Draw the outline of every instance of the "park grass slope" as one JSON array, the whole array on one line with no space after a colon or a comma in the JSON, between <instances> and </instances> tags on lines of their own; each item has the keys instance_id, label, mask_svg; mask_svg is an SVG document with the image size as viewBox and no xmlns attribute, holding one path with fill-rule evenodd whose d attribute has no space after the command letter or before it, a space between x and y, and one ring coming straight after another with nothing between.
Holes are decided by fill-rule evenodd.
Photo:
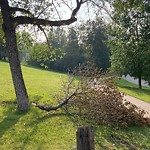
<instances>
[{"instance_id":1,"label":"park grass slope","mask_svg":"<svg viewBox=\"0 0 150 150\"><path fill-rule=\"evenodd\" d=\"M14 90L11 77L8 63L0 62L0 150L20 150L18 149L27 150L42 150L46 149L53 150L70 150L76 148L76 130L79 125L74 119L61 110L56 111L48 113L31 106L30 110L26 113L22 113L16 112L16 107ZM100 125L98 126L94 126L95 134L95 139L96 149L109 149L111 150L118 149L122 150L127 149L150 149L150 128L146 126L132 126L126 129L116 129L109 127ZM67 78L66 74L62 74L50 71L42 70L34 68L22 66L25 81L31 102L43 104L56 104L57 102L53 96L61 91L61 80Z\"/></svg>"},{"instance_id":2,"label":"park grass slope","mask_svg":"<svg viewBox=\"0 0 150 150\"><path fill-rule=\"evenodd\" d=\"M143 85L142 89L139 89L138 85L131 83L123 79L120 79L116 80L117 85L119 90L122 92L124 92L126 94L134 97L144 101L150 103L150 87L144 87Z\"/></svg>"}]
</instances>

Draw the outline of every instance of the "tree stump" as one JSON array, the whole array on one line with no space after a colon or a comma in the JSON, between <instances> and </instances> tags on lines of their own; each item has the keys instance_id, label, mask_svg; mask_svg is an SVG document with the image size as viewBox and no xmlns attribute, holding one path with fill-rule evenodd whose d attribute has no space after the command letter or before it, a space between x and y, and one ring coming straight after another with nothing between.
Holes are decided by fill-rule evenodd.
<instances>
[{"instance_id":1,"label":"tree stump","mask_svg":"<svg viewBox=\"0 0 150 150\"><path fill-rule=\"evenodd\" d=\"M76 135L77 139L77 150L92 150L96 149L94 147L94 131L93 127L89 126L91 127L82 127L78 128Z\"/></svg>"}]
</instances>

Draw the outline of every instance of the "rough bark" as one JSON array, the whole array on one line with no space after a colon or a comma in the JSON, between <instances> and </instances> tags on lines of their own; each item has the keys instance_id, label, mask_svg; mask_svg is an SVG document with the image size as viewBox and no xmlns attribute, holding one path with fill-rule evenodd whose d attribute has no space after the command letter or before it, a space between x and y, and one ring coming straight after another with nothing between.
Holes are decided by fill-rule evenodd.
<instances>
[{"instance_id":1,"label":"rough bark","mask_svg":"<svg viewBox=\"0 0 150 150\"><path fill-rule=\"evenodd\" d=\"M5 36L6 42L6 47L9 61L10 67L11 72L14 85L16 95L17 99L18 110L23 111L25 111L29 109L29 103L27 91L25 85L23 78L23 77L19 60L18 53L16 37L15 27L12 20L9 10L9 8L8 1L6 0L1 3L1 10L3 18L3 28Z\"/></svg>"}]
</instances>

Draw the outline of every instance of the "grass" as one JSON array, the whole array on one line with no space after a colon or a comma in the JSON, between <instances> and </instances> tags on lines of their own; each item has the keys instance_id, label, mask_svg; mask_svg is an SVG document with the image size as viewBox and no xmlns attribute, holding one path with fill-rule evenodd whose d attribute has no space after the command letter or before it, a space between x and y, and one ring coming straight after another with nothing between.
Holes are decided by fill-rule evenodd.
<instances>
[{"instance_id":1,"label":"grass","mask_svg":"<svg viewBox=\"0 0 150 150\"><path fill-rule=\"evenodd\" d=\"M150 103L150 87L142 87L142 89L140 89L139 90L138 85L131 83L123 79L118 79L117 81L116 79L117 85L120 91L124 92L124 93L137 98L149 103Z\"/></svg>"},{"instance_id":2,"label":"grass","mask_svg":"<svg viewBox=\"0 0 150 150\"><path fill-rule=\"evenodd\" d=\"M8 63L0 62L0 150L30 150L46 150L44 149L53 150L70 150L76 148L76 130L79 125L75 120L63 112L63 110L59 110L55 112L48 113L31 106L31 109L26 113L22 113L16 112L15 96L10 73ZM94 126L95 134L95 138L96 150L101 149L117 150L132 149L146 149L150 149L150 128L146 126L132 126L126 129L122 129L118 130L110 127L99 125L101 126ZM65 74L56 73L23 66L22 67L26 85L30 98L30 102L36 102L46 104L56 103L56 102L53 96L62 88L60 88L61 78L67 78Z\"/></svg>"}]
</instances>

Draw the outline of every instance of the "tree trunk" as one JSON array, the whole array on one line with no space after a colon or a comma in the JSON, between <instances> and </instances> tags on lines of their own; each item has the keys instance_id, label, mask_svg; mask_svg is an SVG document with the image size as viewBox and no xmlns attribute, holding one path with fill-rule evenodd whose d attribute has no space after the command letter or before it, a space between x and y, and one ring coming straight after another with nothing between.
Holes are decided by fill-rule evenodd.
<instances>
[{"instance_id":1,"label":"tree trunk","mask_svg":"<svg viewBox=\"0 0 150 150\"><path fill-rule=\"evenodd\" d=\"M141 78L140 76L138 79L139 89L142 89Z\"/></svg>"},{"instance_id":2,"label":"tree trunk","mask_svg":"<svg viewBox=\"0 0 150 150\"><path fill-rule=\"evenodd\" d=\"M3 2L1 5L1 9L3 20L3 28L5 36L6 41L6 45L7 53L9 61L10 67L11 72L14 86L17 99L18 110L21 111L25 111L29 109L29 103L27 91L25 85L23 78L22 71L21 72L21 67L18 55L17 43L16 38L15 24L14 24L10 14L8 2L7 0L3 0Z\"/></svg>"}]
</instances>

